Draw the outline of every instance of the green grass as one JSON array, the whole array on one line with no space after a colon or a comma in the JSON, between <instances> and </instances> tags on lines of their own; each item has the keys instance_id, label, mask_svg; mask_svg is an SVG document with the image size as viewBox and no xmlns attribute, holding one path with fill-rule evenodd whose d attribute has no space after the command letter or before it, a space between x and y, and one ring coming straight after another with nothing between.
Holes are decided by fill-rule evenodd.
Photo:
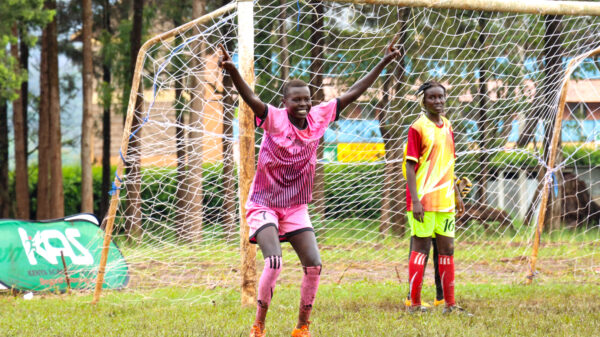
<instances>
[{"instance_id":1,"label":"green grass","mask_svg":"<svg viewBox=\"0 0 600 337\"><path fill-rule=\"evenodd\" d=\"M472 318L459 315L444 316L439 310L426 314L411 315L405 312L402 302L407 287L393 282L373 282L361 281L339 285L334 283L324 284L320 287L313 313L312 336L572 336L596 336L600 326L600 296L597 281L589 284L543 283L530 286L503 284L457 284L457 296L459 303L476 315ZM168 300L156 300L140 301L137 296L128 292L107 292L98 305L89 305L90 295L37 295L31 300L7 295L0 297L1 320L0 329L2 336L216 336L246 336L254 317L254 307L241 308L237 291L230 289L213 297L212 305ZM285 284L277 287L267 320L268 336L288 336L295 321L299 299L298 285ZM159 291L171 298L177 298L191 290L173 289ZM434 288L427 285L424 289L424 298L431 300Z\"/></svg>"},{"instance_id":2,"label":"green grass","mask_svg":"<svg viewBox=\"0 0 600 337\"><path fill-rule=\"evenodd\" d=\"M531 229L517 223L511 228L475 225L458 230L455 251L457 265L456 286L458 302L476 315L472 317L442 315L439 310L423 315L409 315L404 311L403 300L407 290L406 281L408 236L382 235L378 233L378 220L348 220L317 223L316 228L324 269L312 319L312 336L595 336L600 327L600 256L600 227L556 230L543 235L537 268L540 273L531 287L523 285L531 251ZM157 246L153 241L135 245L120 240L121 248L131 265L132 282L125 291L105 291L98 305L92 306L89 292L68 295L36 294L32 300L25 300L22 295L0 295L0 336L246 336L254 317L254 307L242 308L239 304L238 237L228 240L216 236L198 245ZM282 248L285 261L267 321L268 336L288 336L294 324L299 300L300 265L289 243ZM427 269L424 299L431 301L434 295L431 260ZM257 257L257 271L262 271L261 253ZM171 288L166 284L179 284Z\"/></svg>"}]
</instances>

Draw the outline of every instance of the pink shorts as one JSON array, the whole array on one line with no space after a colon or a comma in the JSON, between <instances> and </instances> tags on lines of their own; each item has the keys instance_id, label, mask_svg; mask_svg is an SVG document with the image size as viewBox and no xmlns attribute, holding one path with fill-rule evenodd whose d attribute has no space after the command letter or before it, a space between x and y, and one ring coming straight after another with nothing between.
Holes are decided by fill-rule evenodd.
<instances>
[{"instance_id":1,"label":"pink shorts","mask_svg":"<svg viewBox=\"0 0 600 337\"><path fill-rule=\"evenodd\" d=\"M308 231L314 231L308 215L308 204L299 205L283 208L274 208L261 205L248 200L246 204L246 217L249 228L249 241L252 243L257 243L256 236L260 231L270 226L277 228L280 242L287 242L290 237L301 232Z\"/></svg>"}]
</instances>

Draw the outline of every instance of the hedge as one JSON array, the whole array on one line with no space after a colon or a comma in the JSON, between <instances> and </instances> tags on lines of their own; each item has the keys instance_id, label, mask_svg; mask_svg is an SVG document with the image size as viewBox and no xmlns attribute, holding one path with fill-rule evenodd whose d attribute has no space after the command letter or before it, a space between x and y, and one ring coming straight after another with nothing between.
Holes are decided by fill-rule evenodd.
<instances>
[{"instance_id":1,"label":"hedge","mask_svg":"<svg viewBox=\"0 0 600 337\"><path fill-rule=\"evenodd\" d=\"M382 197L384 173L384 165L380 163L331 163L325 165L325 217L330 218L379 218ZM153 198L161 203L153 203L151 212L155 217L168 218L173 216L176 203L176 168L143 168L143 183L146 187L142 193L142 200ZM222 209L224 200L222 168L222 164L204 164L203 194L204 215L209 222L218 223L223 215ZM81 204L80 187L80 168L76 166L64 166L63 171L65 214L79 213ZM563 147L563 156L568 159L567 164L591 167L600 166L600 151L590 148L578 148L568 145ZM500 152L491 155L491 168L496 169L507 167L535 167L538 161L534 156L523 153L510 153ZM481 168L478 154L469 154L457 158L457 171L463 174L476 176ZM37 177L37 167L29 167L29 185L31 212L30 217L34 220L36 211ZM101 194L101 167L93 167L94 209L99 218ZM9 194L14 197L14 172L10 177ZM114 167L111 174L111 182L114 175ZM126 191L121 190L122 198ZM237 178L237 171L233 174ZM13 205L11 215L14 209Z\"/></svg>"}]
</instances>

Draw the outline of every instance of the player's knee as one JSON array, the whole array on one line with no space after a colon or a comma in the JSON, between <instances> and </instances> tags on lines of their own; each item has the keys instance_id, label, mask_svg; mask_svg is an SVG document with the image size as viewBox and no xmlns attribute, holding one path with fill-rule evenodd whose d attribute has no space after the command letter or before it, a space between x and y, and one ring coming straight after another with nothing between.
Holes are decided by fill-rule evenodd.
<instances>
[{"instance_id":1,"label":"player's knee","mask_svg":"<svg viewBox=\"0 0 600 337\"><path fill-rule=\"evenodd\" d=\"M453 244L449 244L444 247L438 247L438 251L439 255L449 256L453 256L454 252L454 244L452 243Z\"/></svg>"},{"instance_id":2,"label":"player's knee","mask_svg":"<svg viewBox=\"0 0 600 337\"><path fill-rule=\"evenodd\" d=\"M306 267L321 267L322 263L319 255L316 256L310 256L304 259L304 261L302 261L303 266Z\"/></svg>"},{"instance_id":3,"label":"player's knee","mask_svg":"<svg viewBox=\"0 0 600 337\"><path fill-rule=\"evenodd\" d=\"M320 275L322 270L322 266L319 264L320 265L312 266L303 266L303 270L306 275Z\"/></svg>"},{"instance_id":4,"label":"player's knee","mask_svg":"<svg viewBox=\"0 0 600 337\"><path fill-rule=\"evenodd\" d=\"M267 256L264 261L265 263L265 269L270 269L280 271L282 268L283 264L283 260L281 255L273 255L271 256Z\"/></svg>"}]
</instances>

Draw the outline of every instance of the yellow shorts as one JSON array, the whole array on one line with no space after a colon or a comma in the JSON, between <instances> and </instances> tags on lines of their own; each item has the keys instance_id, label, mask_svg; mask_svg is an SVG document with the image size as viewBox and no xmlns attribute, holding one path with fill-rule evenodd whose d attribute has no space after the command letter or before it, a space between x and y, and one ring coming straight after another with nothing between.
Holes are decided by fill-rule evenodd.
<instances>
[{"instance_id":1,"label":"yellow shorts","mask_svg":"<svg viewBox=\"0 0 600 337\"><path fill-rule=\"evenodd\" d=\"M420 222L414 219L412 211L408 211L407 214L408 220L411 230L411 236L423 237L436 237L436 235L440 235L455 238L455 212L424 212L424 221Z\"/></svg>"}]
</instances>

